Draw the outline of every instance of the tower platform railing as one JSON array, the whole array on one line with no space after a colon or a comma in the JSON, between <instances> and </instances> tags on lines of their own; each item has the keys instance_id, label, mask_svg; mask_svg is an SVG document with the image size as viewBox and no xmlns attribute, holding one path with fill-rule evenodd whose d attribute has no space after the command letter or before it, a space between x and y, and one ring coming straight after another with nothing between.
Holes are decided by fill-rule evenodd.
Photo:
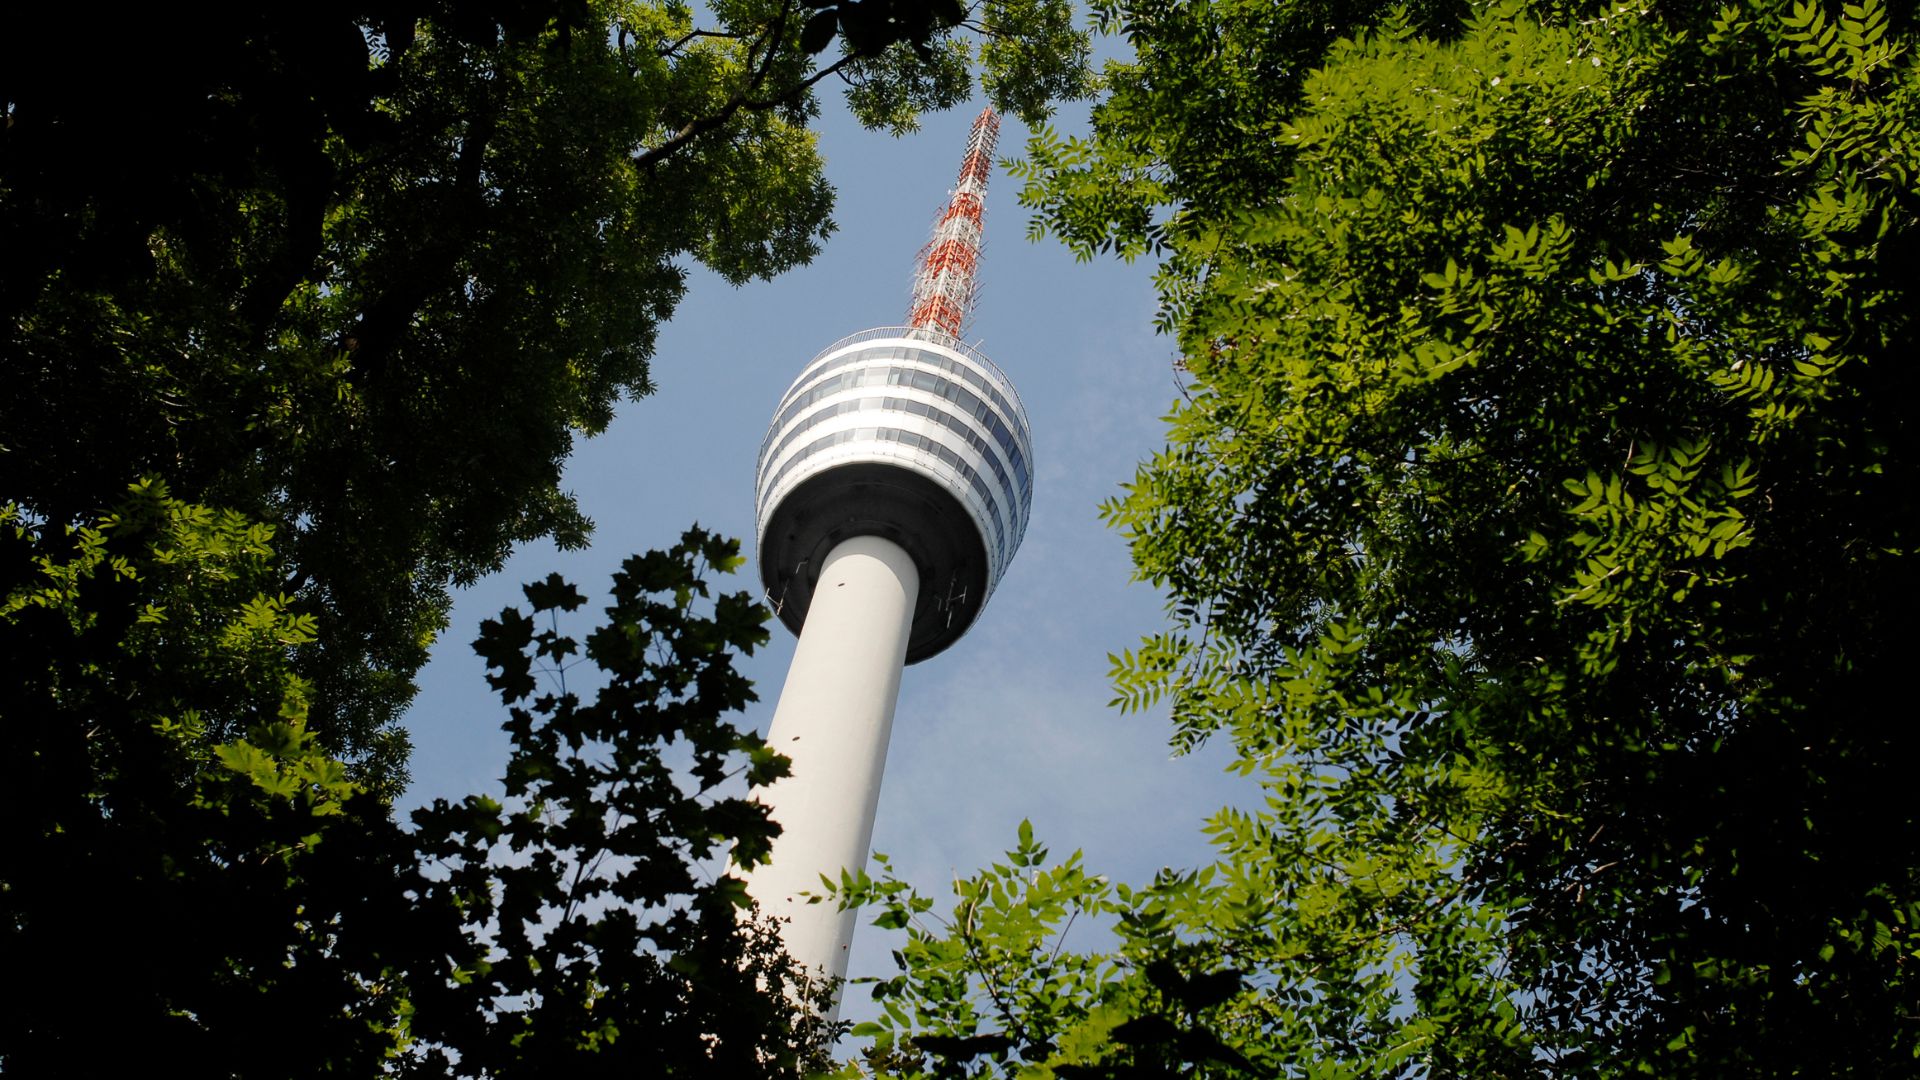
<instances>
[{"instance_id":1,"label":"tower platform railing","mask_svg":"<svg viewBox=\"0 0 1920 1080\"><path fill-rule=\"evenodd\" d=\"M789 389L804 379L813 366L826 356L852 345L880 339L902 339L923 341L954 349L998 378L1004 385L1003 389L1019 413L1018 419L1025 425L1029 420L1024 405L1012 381L998 365L975 348L941 330L903 325L871 328L845 336L815 354L806 364ZM775 421L769 424L769 431L777 424L777 413Z\"/></svg>"}]
</instances>

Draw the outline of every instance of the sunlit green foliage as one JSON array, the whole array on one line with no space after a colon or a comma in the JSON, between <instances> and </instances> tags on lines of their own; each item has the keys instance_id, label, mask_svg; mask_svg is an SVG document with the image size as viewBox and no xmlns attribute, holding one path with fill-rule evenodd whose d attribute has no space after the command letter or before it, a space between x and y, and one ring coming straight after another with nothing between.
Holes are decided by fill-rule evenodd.
<instances>
[{"instance_id":1,"label":"sunlit green foliage","mask_svg":"<svg viewBox=\"0 0 1920 1080\"><path fill-rule=\"evenodd\" d=\"M285 1011L308 1010L299 1028L327 1045L326 1060L370 1068L382 1059L393 1017L380 985L358 985L362 952L384 936L383 917L399 896L366 889L365 876L379 852L362 830L388 830L386 808L349 781L344 764L321 750L306 726L307 685L293 672L292 656L313 641L312 616L294 614L276 593L270 528L172 498L160 483L141 483L126 494L111 515L78 530L61 530L10 511L0 526L0 654L8 660L9 692L0 699L0 752L13 769L0 801L0 965L14 991L0 1018L0 1061L9 1072L91 1075L116 1040L220 1073L224 1063L278 1058ZM116 1038L102 1041L97 1019L111 1016ZM340 933L365 932L352 948L341 947Z\"/></svg>"},{"instance_id":2,"label":"sunlit green foliage","mask_svg":"<svg viewBox=\"0 0 1920 1080\"><path fill-rule=\"evenodd\" d=\"M1920 816L1904 778L1920 742L1902 707L1915 588L1914 283L1920 275L1920 74L1911 6L1752 0L1715 4L1495 3L1412 6L1117 1L1101 9L1139 57L1115 68L1090 141L1036 140L1027 191L1042 226L1083 251L1162 252L1163 326L1179 340L1188 386L1170 418L1169 443L1105 509L1131 539L1139 574L1169 592L1172 626L1114 662L1121 706L1171 705L1177 746L1225 736L1266 798L1208 822L1218 862L1128 894L1082 887L1074 902L1117 919L1116 976L1041 993L1007 1015L981 1004L1030 979L959 958L1041 946L1062 920L1037 916L1017 928L931 922L888 993L919 1006L881 1022L901 1075L1897 1075L1920 1056ZM1235 987L1184 1016L1155 969ZM1252 1064L1183 1048L1178 1030L1214 1033ZM1156 1042L1113 1028L1113 1011L1162 1020ZM941 1041L1007 1036L991 1053ZM1038 888L1020 875L1003 907Z\"/></svg>"}]
</instances>

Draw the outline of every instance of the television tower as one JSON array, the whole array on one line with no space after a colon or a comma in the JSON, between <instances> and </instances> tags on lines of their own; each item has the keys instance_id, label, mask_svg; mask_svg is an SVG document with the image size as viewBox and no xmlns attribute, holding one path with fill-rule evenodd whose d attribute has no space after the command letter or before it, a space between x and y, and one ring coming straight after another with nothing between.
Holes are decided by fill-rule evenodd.
<instances>
[{"instance_id":1,"label":"television tower","mask_svg":"<svg viewBox=\"0 0 1920 1080\"><path fill-rule=\"evenodd\" d=\"M761 793L783 830L773 845L771 862L749 875L748 889L766 912L785 921L782 935L790 955L811 969L844 978L855 916L830 901L809 904L799 895L865 866L903 666L935 655L955 642L973 624L1015 553L1030 517L1033 453L1027 416L1009 378L962 339L975 298L985 192L1000 119L988 108L974 122L956 185L918 259L907 325L867 329L835 342L807 364L780 401L759 452L755 487L760 575L778 616L800 639L767 736L772 747L792 760L792 774Z\"/></svg>"}]
</instances>

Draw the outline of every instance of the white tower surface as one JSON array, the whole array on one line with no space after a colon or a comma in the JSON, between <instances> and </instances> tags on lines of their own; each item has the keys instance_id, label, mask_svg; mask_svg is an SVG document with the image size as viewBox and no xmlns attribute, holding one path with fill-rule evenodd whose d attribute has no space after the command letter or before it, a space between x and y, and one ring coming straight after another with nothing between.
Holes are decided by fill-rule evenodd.
<instances>
[{"instance_id":1,"label":"white tower surface","mask_svg":"<svg viewBox=\"0 0 1920 1080\"><path fill-rule=\"evenodd\" d=\"M974 296L984 190L999 122L989 108L975 121L960 179L919 260L910 325L866 330L838 341L808 363L781 400L759 453L756 486L758 548L762 580L780 618L800 639L768 735L772 748L792 759L792 774L760 795L784 830L772 847L772 862L750 874L749 889L764 911L786 922L782 938L795 960L829 976L844 977L856 915L830 902L807 904L802 893L822 894L821 875L835 882L866 863L902 668L945 650L973 624L1021 543L1031 510L1032 450L1028 419L1011 382L992 362L960 341Z\"/></svg>"}]
</instances>

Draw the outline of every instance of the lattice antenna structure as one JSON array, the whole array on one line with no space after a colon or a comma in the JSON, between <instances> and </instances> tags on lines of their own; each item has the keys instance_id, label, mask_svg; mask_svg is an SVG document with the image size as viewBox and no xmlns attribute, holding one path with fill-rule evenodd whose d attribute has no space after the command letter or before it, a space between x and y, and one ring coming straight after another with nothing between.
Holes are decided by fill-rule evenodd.
<instances>
[{"instance_id":1,"label":"lattice antenna structure","mask_svg":"<svg viewBox=\"0 0 1920 1080\"><path fill-rule=\"evenodd\" d=\"M912 327L939 330L960 339L971 317L977 286L976 274L983 237L984 199L999 130L999 117L990 107L983 110L973 124L957 183L943 212L937 217L930 240L918 256L908 323Z\"/></svg>"}]
</instances>

